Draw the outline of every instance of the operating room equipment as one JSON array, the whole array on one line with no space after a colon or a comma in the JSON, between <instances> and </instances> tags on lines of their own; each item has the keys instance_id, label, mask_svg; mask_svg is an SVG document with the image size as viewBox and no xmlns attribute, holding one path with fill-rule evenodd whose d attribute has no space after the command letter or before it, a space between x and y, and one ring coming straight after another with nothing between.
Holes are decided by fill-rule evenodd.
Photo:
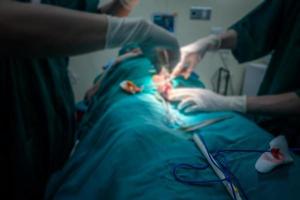
<instances>
[{"instance_id":1,"label":"operating room equipment","mask_svg":"<svg viewBox=\"0 0 300 200\"><path fill-rule=\"evenodd\" d=\"M186 126L180 127L180 131L181 130L185 132L193 132L201 129L214 124L220 122L224 121L225 120L230 119L234 116L230 115L226 115L228 116L217 117L217 118L205 120L195 124Z\"/></svg>"},{"instance_id":2,"label":"operating room equipment","mask_svg":"<svg viewBox=\"0 0 300 200\"><path fill-rule=\"evenodd\" d=\"M200 130L201 129L214 124L217 123L221 122L228 119L230 119L234 116L229 115L227 116L220 117L213 119L209 119L196 124L185 127L183 127L179 128L183 131L188 132L192 132L194 133L192 137L193 140L202 153L205 157L209 164L213 169L216 174L224 185L231 196L234 200L240 200L242 199L240 195L237 187L229 180L227 180L231 177L229 177L222 171L221 167L211 154L208 152L207 148L199 136L195 132ZM207 181L203 181L203 183L210 183L211 181ZM191 168L195 168L192 165ZM217 181L213 181L211 182L219 182Z\"/></svg>"},{"instance_id":3,"label":"operating room equipment","mask_svg":"<svg viewBox=\"0 0 300 200\"><path fill-rule=\"evenodd\" d=\"M220 67L218 70L217 87L216 91L218 94L227 95L228 93L228 89L230 81L231 75L229 70L223 67ZM224 84L224 86L223 90L221 90L222 84Z\"/></svg>"},{"instance_id":4,"label":"operating room equipment","mask_svg":"<svg viewBox=\"0 0 300 200\"><path fill-rule=\"evenodd\" d=\"M217 89L216 92L220 94L227 95L228 93L229 86L231 86L231 87L233 86L228 84L232 84L231 76L232 78L232 76L227 63L225 60L225 56L226 52L227 54L229 53L223 50L224 51L219 51L217 52L219 56L223 66L218 69ZM224 85L224 86L223 90L221 90L222 85Z\"/></svg>"},{"instance_id":5,"label":"operating room equipment","mask_svg":"<svg viewBox=\"0 0 300 200\"><path fill-rule=\"evenodd\" d=\"M192 125L179 128L183 131L188 132L194 132L192 138L196 145L202 153L211 167L224 185L226 189L234 200L240 200L242 199L241 195L239 191L239 187L232 181L231 175L224 165L220 165L215 159L214 156L209 153L206 145L202 138L196 132L203 128L228 119L234 117L229 115L230 116L225 116L213 119L209 119L199 123ZM176 172L178 167L188 168L193 169L205 169L209 166L195 166L187 164L181 164L173 168L173 173L176 179L183 182L201 185L203 184L216 183L220 181L215 180L201 181L183 181L177 176ZM288 149L287 147L287 143L283 141L279 144L285 143L281 145L276 145L281 147L283 150L285 152L284 149ZM286 163L289 163L292 159L289 155ZM265 154L270 153L268 150L262 156ZM262 162L257 162L255 167L257 168L257 164ZM260 165L260 168L263 168L263 166ZM274 167L274 164L270 167ZM271 144L273 143L275 142L271 142ZM288 153L284 154L288 155Z\"/></svg>"},{"instance_id":6,"label":"operating room equipment","mask_svg":"<svg viewBox=\"0 0 300 200\"><path fill-rule=\"evenodd\" d=\"M288 164L293 162L293 159L290 154L290 149L288 148L288 144L286 138L282 135L275 138L269 143L270 147L270 151L265 152L260 156L255 165L256 170L261 173L267 173L269 172L276 167L283 164Z\"/></svg>"},{"instance_id":7,"label":"operating room equipment","mask_svg":"<svg viewBox=\"0 0 300 200\"><path fill-rule=\"evenodd\" d=\"M170 57L170 56L167 50L162 49L158 49L157 51L157 55L158 61L157 61L159 66L158 73L161 73L162 70L166 70L169 74L171 74L173 69L171 68Z\"/></svg>"},{"instance_id":8,"label":"operating room equipment","mask_svg":"<svg viewBox=\"0 0 300 200\"><path fill-rule=\"evenodd\" d=\"M196 132L195 131L192 138L195 143L206 159L209 164L199 165L195 165L182 163L178 164L173 167L173 175L177 181L187 184L196 185L208 185L216 183L223 183L233 200L244 199L248 199L248 198L240 183L235 176L230 170L227 163L226 158L222 153L263 153L257 161L255 165L256 170L261 173L265 173L269 172L276 167L283 164L288 164L293 162L293 158L291 157L290 152L299 152L300 149L296 148L288 148L287 142L284 136L281 135L271 140L270 145L270 149L266 150L250 149L229 149L219 150L213 153L210 153L202 135ZM221 179L217 180L190 180L184 179L177 174L178 169L204 170L211 166L216 175ZM216 160L222 156L223 161Z\"/></svg>"},{"instance_id":9,"label":"operating room equipment","mask_svg":"<svg viewBox=\"0 0 300 200\"><path fill-rule=\"evenodd\" d=\"M226 95L224 96L228 95L229 92L232 92L232 76L225 58L226 55L228 58L228 50L220 50L216 52L219 56L222 64L217 70L211 78L211 82L213 87L213 91L214 91L219 94Z\"/></svg>"},{"instance_id":10,"label":"operating room equipment","mask_svg":"<svg viewBox=\"0 0 300 200\"><path fill-rule=\"evenodd\" d=\"M152 19L153 23L167 30L172 33L175 33L176 25L176 18L178 14L176 13L158 12L156 12L152 14Z\"/></svg>"},{"instance_id":11,"label":"operating room equipment","mask_svg":"<svg viewBox=\"0 0 300 200\"><path fill-rule=\"evenodd\" d=\"M225 175L224 171L222 171L221 167L211 154L208 151L206 146L203 141L198 135L199 134L194 134L192 138L195 143L205 157L209 164L212 168L218 177L222 180L224 180L222 182L232 198L232 199L236 200L240 200L242 199L240 194L239 191L238 187L234 185L235 184L230 181L228 181L228 177Z\"/></svg>"}]
</instances>

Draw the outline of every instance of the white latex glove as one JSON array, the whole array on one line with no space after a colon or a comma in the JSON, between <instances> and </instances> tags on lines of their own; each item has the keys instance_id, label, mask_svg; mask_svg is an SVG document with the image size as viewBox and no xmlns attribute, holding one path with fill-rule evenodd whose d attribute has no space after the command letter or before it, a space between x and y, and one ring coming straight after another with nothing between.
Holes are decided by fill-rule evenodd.
<instances>
[{"instance_id":1,"label":"white latex glove","mask_svg":"<svg viewBox=\"0 0 300 200\"><path fill-rule=\"evenodd\" d=\"M106 38L106 48L113 48L122 46L126 44L135 43L139 44L140 48L141 48L143 53L155 64L157 63L157 55L156 50L157 48L166 50L168 54L170 62L171 67L174 67L177 63L179 59L180 55L179 45L177 40L175 36L170 33L162 28L142 19L130 18L119 18L108 16L108 28Z\"/></svg>"},{"instance_id":2,"label":"white latex glove","mask_svg":"<svg viewBox=\"0 0 300 200\"><path fill-rule=\"evenodd\" d=\"M139 0L117 0L124 8L128 10L132 10L139 2Z\"/></svg>"},{"instance_id":3,"label":"white latex glove","mask_svg":"<svg viewBox=\"0 0 300 200\"><path fill-rule=\"evenodd\" d=\"M177 65L173 72L173 76L183 75L186 80L190 75L198 63L200 63L203 58L208 50L213 50L218 49L221 45L221 40L218 36L212 35L208 36L200 39L195 42L181 48L181 59L179 63Z\"/></svg>"},{"instance_id":4,"label":"white latex glove","mask_svg":"<svg viewBox=\"0 0 300 200\"><path fill-rule=\"evenodd\" d=\"M168 96L171 101L180 101L178 108L179 110L183 110L187 113L201 111L209 112L214 111L236 111L246 113L246 96L228 97L217 94L209 90L203 89L173 89Z\"/></svg>"}]
</instances>

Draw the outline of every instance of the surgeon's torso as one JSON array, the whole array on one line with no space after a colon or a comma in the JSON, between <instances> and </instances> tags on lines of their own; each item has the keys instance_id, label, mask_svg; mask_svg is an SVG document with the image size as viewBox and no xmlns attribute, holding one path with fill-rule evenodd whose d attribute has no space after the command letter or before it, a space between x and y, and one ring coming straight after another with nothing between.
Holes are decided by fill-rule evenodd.
<instances>
[{"instance_id":1,"label":"surgeon's torso","mask_svg":"<svg viewBox=\"0 0 300 200\"><path fill-rule=\"evenodd\" d=\"M21 57L0 55L0 96L1 114L5 119L0 122L2 136L0 146L4 157L0 157L5 162L4 169L8 170L8 175L14 174L13 178L8 176L7 187L14 188L17 199L27 199L25 194L32 195L32 199L39 195L51 173L56 170L61 168L68 157L73 145L75 130L74 100L72 90L68 76L68 58L64 57L58 57L38 58L34 59ZM43 4L49 4L79 10L87 10L91 9L96 10L96 0L41 0ZM29 3L41 3L38 1L20 0L19 1Z\"/></svg>"},{"instance_id":2,"label":"surgeon's torso","mask_svg":"<svg viewBox=\"0 0 300 200\"><path fill-rule=\"evenodd\" d=\"M260 89L260 94L279 94L281 93L299 91L300 89L300 50L300 2L296 0L285 2L286 6L282 11L282 24L278 24L279 28L278 30L274 30L274 34L278 34L276 45L271 61L263 82Z\"/></svg>"}]
</instances>

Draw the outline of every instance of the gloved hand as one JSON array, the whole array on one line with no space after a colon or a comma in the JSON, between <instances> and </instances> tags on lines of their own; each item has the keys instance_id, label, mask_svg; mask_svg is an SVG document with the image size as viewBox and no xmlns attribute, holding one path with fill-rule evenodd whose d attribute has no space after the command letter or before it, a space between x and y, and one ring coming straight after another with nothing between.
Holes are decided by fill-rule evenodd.
<instances>
[{"instance_id":1,"label":"gloved hand","mask_svg":"<svg viewBox=\"0 0 300 200\"><path fill-rule=\"evenodd\" d=\"M118 1L125 9L129 10L132 10L139 2L139 0L115 0Z\"/></svg>"},{"instance_id":2,"label":"gloved hand","mask_svg":"<svg viewBox=\"0 0 300 200\"><path fill-rule=\"evenodd\" d=\"M208 36L200 39L195 42L181 48L181 59L180 61L174 70L172 74L174 76L183 75L186 80L190 75L196 66L203 58L208 50L213 50L218 49L221 45L221 40L218 36L212 35Z\"/></svg>"},{"instance_id":3,"label":"gloved hand","mask_svg":"<svg viewBox=\"0 0 300 200\"><path fill-rule=\"evenodd\" d=\"M177 63L179 59L180 55L179 45L176 37L167 31L147 21L142 19L130 18L117 18L108 16L108 28L106 38L106 48L113 48L122 46L126 44L135 43L139 44L140 47L145 56L146 56L156 65L157 57L156 49L158 48L167 50L169 59L170 61L170 65L174 67Z\"/></svg>"},{"instance_id":4,"label":"gloved hand","mask_svg":"<svg viewBox=\"0 0 300 200\"><path fill-rule=\"evenodd\" d=\"M246 112L246 106L247 100L246 96L239 96L233 97L235 96L228 97L220 95L208 90L204 89L198 89L173 89L169 94L169 99L172 101L180 101L178 108L179 110L183 110L187 113L201 111L209 112L214 111L236 111L244 113Z\"/></svg>"}]
</instances>

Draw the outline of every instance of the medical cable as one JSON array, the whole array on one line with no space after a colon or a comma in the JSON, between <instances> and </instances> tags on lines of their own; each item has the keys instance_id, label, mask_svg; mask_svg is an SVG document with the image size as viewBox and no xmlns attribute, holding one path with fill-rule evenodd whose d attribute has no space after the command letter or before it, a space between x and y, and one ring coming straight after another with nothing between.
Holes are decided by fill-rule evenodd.
<instances>
[{"instance_id":1,"label":"medical cable","mask_svg":"<svg viewBox=\"0 0 300 200\"><path fill-rule=\"evenodd\" d=\"M208 164L200 165L185 164L185 163L176 164L173 168L172 172L175 179L179 182L190 185L197 185L202 186L215 184L220 183L227 181L230 185L231 189L233 193L233 199L236 200L235 191L233 184L233 182L237 185L237 189L241 192L242 195L246 200L249 199L246 194L237 178L229 169L229 165L224 154L225 153L260 153L271 152L271 150L264 150L242 149L222 149L224 150L219 150L211 154L209 153L209 157L214 164L223 172L226 178L222 179L214 180L205 180L201 181L197 180L190 180L184 179L177 174L177 171L181 169L192 170L204 170L210 167L209 166ZM300 152L300 148L289 148L290 151L296 153L296 152ZM206 149L208 149L206 144L201 135L199 134L200 137ZM219 157L223 157L224 161L220 161ZM216 158L218 161L218 163L215 162Z\"/></svg>"},{"instance_id":2,"label":"medical cable","mask_svg":"<svg viewBox=\"0 0 300 200\"><path fill-rule=\"evenodd\" d=\"M209 153L208 148L204 140L200 134L196 134L196 132L193 136L193 139L196 144L206 158L208 162L213 169L213 170L216 174L221 180L222 180L224 176L229 181L223 181L222 182L229 193L234 200L238 200L242 199L238 191L238 189L234 184L228 172L228 170L224 169L223 170L211 154Z\"/></svg>"}]
</instances>

